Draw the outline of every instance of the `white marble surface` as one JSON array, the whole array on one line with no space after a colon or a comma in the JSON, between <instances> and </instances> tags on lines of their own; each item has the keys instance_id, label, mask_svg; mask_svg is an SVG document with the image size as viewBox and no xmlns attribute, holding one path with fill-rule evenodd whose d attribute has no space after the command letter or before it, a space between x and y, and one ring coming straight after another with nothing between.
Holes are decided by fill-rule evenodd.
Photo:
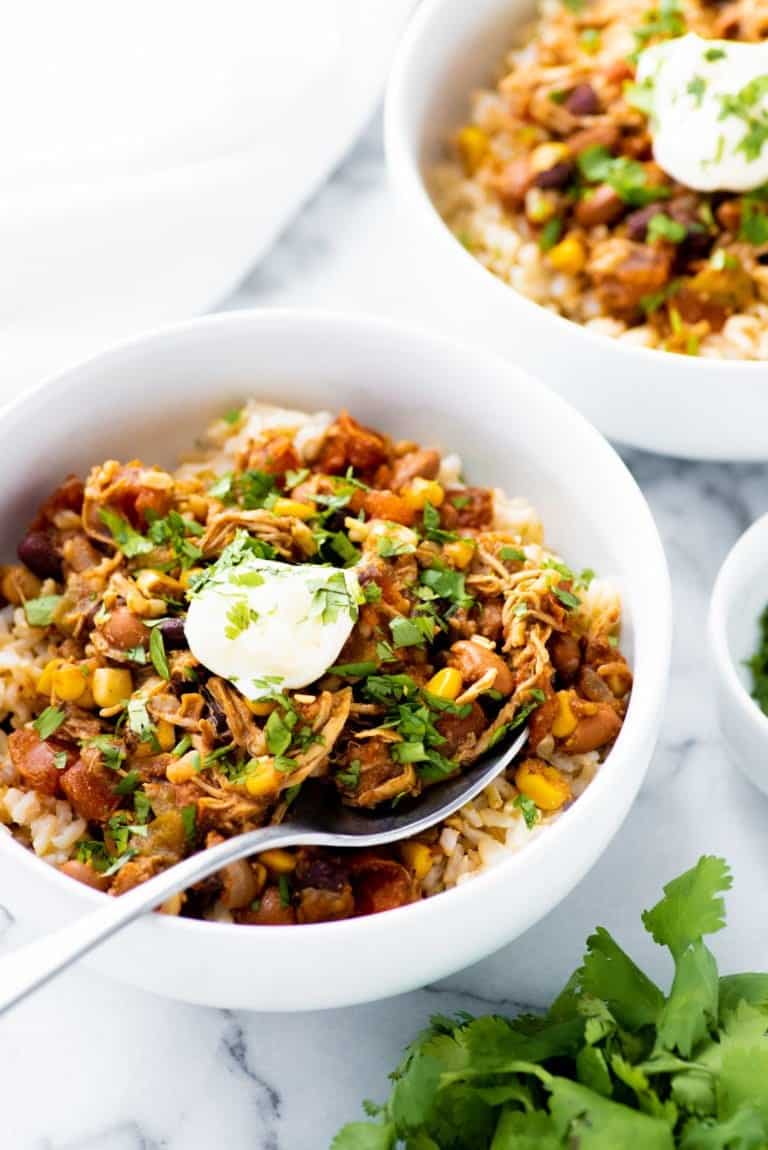
<instances>
[{"instance_id":1,"label":"white marble surface","mask_svg":"<svg viewBox=\"0 0 768 1150\"><path fill-rule=\"evenodd\" d=\"M723 852L733 864L737 883L728 903L732 927L717 949L725 968L768 967L768 927L764 913L768 852L768 802L730 766L715 728L705 645L705 613L714 574L731 543L768 504L768 467L697 465L629 452L624 455L651 503L665 543L673 577L677 625L669 705L660 745L637 803L613 844L578 889L539 925L505 950L435 986L378 1004L305 1016L270 1016L210 1010L164 1001L79 971L68 974L4 1020L0 1032L2 1146L11 1150L322 1150L340 1123L358 1115L361 1098L381 1096L400 1047L434 1010L503 1008L546 1004L578 960L584 938L597 921L606 925L662 979L669 973L639 928L639 910L656 899L661 884L705 852ZM340 170L300 216L269 257L223 306L309 304L427 318L420 301L409 297L397 227L386 190L377 123ZM11 945L25 936L22 912L2 939Z\"/></svg>"}]
</instances>

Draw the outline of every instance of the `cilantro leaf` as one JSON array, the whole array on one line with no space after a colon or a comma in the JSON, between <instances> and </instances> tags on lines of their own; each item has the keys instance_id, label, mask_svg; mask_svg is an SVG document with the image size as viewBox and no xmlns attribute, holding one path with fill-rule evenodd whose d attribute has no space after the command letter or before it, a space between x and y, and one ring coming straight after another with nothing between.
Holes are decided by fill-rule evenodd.
<instances>
[{"instance_id":1,"label":"cilantro leaf","mask_svg":"<svg viewBox=\"0 0 768 1150\"><path fill-rule=\"evenodd\" d=\"M643 206L668 197L670 193L669 189L660 185L648 185L646 171L642 164L626 157L614 157L603 145L595 145L584 150L578 157L579 168L582 176L588 183L607 183L625 203L636 206Z\"/></svg>"},{"instance_id":2,"label":"cilantro leaf","mask_svg":"<svg viewBox=\"0 0 768 1150\"><path fill-rule=\"evenodd\" d=\"M159 627L153 627L150 634L150 640L149 647L151 660L155 669L160 676L166 680L170 680L170 672L164 645L163 635Z\"/></svg>"},{"instance_id":3,"label":"cilantro leaf","mask_svg":"<svg viewBox=\"0 0 768 1150\"><path fill-rule=\"evenodd\" d=\"M657 943L668 947L675 958L687 948L705 935L717 932L724 926L724 901L718 894L731 888L732 880L728 866L722 859L712 856L702 856L697 865L664 886L664 898L651 909L643 912L641 921Z\"/></svg>"},{"instance_id":4,"label":"cilantro leaf","mask_svg":"<svg viewBox=\"0 0 768 1150\"><path fill-rule=\"evenodd\" d=\"M620 1024L634 1030L650 1025L654 1025L664 1004L664 997L661 991L639 968L604 928L598 927L587 941L587 951L581 968L577 975L581 991L603 1000Z\"/></svg>"},{"instance_id":5,"label":"cilantro leaf","mask_svg":"<svg viewBox=\"0 0 768 1150\"><path fill-rule=\"evenodd\" d=\"M154 543L135 530L124 516L108 507L101 507L99 511L99 517L108 529L116 545L125 556L130 558L151 552L154 548Z\"/></svg>"},{"instance_id":6,"label":"cilantro leaf","mask_svg":"<svg viewBox=\"0 0 768 1150\"><path fill-rule=\"evenodd\" d=\"M66 718L66 713L60 708L53 706L47 706L34 721L32 725L42 740L44 741L50 737L62 724Z\"/></svg>"},{"instance_id":7,"label":"cilantro leaf","mask_svg":"<svg viewBox=\"0 0 768 1150\"><path fill-rule=\"evenodd\" d=\"M28 600L24 603L24 609L27 621L32 627L44 627L50 625L62 600L62 595L48 595Z\"/></svg>"},{"instance_id":8,"label":"cilantro leaf","mask_svg":"<svg viewBox=\"0 0 768 1150\"><path fill-rule=\"evenodd\" d=\"M332 1142L330 1150L393 1150L396 1144L396 1135L394 1126L390 1123L383 1125L367 1122L355 1122L347 1125L336 1135Z\"/></svg>"}]
</instances>

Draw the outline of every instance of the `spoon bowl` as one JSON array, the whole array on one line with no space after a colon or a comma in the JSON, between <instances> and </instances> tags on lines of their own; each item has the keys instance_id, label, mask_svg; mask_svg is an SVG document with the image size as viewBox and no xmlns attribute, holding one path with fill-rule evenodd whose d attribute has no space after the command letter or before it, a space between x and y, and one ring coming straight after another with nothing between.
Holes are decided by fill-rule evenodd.
<instances>
[{"instance_id":1,"label":"spoon bowl","mask_svg":"<svg viewBox=\"0 0 768 1150\"><path fill-rule=\"evenodd\" d=\"M304 785L284 822L240 834L200 852L195 853L119 897L107 899L102 907L49 935L17 949L0 961L0 1015L145 912L151 911L173 895L219 871L223 867L260 850L300 846L348 847L371 847L392 843L429 829L457 811L510 765L527 740L528 730L524 726L513 741L494 754L481 757L472 767L428 789L422 797L406 807L390 805L384 814L343 806L330 787Z\"/></svg>"}]
</instances>

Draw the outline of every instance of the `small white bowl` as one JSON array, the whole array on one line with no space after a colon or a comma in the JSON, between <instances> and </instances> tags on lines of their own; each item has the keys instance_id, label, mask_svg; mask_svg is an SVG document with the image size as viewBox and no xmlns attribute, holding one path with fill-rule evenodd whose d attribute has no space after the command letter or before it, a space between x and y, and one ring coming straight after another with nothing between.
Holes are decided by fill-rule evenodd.
<instances>
[{"instance_id":1,"label":"small white bowl","mask_svg":"<svg viewBox=\"0 0 768 1150\"><path fill-rule=\"evenodd\" d=\"M585 794L551 827L521 851L477 878L437 897L390 912L336 923L290 927L245 927L149 915L95 952L90 961L106 974L166 995L206 1004L274 1011L339 1006L404 992L474 962L519 934L553 908L595 862L619 827L640 785L656 740L666 692L671 632L670 588L664 553L646 501L619 457L591 426L556 395L508 363L460 345L369 318L273 311L225 314L161 331L115 348L45 383L4 410L0 423L0 555L9 556L38 502L67 474L109 457L171 464L211 417L253 394L288 407L337 410L345 406L366 423L461 454L469 477L528 497L543 518L549 542L577 567L588 566L617 580L625 609L622 645L633 666L635 685L626 720L615 746ZM0 897L18 917L27 917L49 929L88 910L104 897L49 867L6 834L0 833Z\"/></svg>"},{"instance_id":2,"label":"small white bowl","mask_svg":"<svg viewBox=\"0 0 768 1150\"><path fill-rule=\"evenodd\" d=\"M715 582L709 612L709 637L716 688L716 704L722 736L733 760L759 789L768 795L768 719L751 695L751 677L746 662L755 652L760 641L759 618L768 603L768 513L759 519L742 535L726 557Z\"/></svg>"},{"instance_id":3,"label":"small white bowl","mask_svg":"<svg viewBox=\"0 0 768 1150\"><path fill-rule=\"evenodd\" d=\"M467 117L472 89L495 84L506 50L530 20L534 8L529 0L425 0L412 19L391 72L386 103L386 143L389 172L402 210L402 230L409 250L418 253L409 274L421 269L426 300L440 322L525 366L571 401L607 435L626 444L683 457L717 459L764 459L768 453L768 363L688 357L634 346L595 333L532 302L489 272L456 240L436 210L425 185L425 175L445 154L445 144Z\"/></svg>"}]
</instances>

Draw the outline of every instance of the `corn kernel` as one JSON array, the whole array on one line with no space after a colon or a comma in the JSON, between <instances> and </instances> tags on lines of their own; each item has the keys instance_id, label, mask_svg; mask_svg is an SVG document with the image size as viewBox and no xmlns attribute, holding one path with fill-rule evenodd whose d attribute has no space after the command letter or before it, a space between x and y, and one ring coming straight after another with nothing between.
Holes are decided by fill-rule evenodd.
<instances>
[{"instance_id":1,"label":"corn kernel","mask_svg":"<svg viewBox=\"0 0 768 1150\"><path fill-rule=\"evenodd\" d=\"M548 253L547 257L552 267L564 273L573 275L583 270L586 263L586 252L580 239L574 235L569 235L553 247Z\"/></svg>"},{"instance_id":2,"label":"corn kernel","mask_svg":"<svg viewBox=\"0 0 768 1150\"><path fill-rule=\"evenodd\" d=\"M180 784L189 781L197 772L197 768L200 760L198 752L192 751L182 756L168 765L166 769L166 777L168 781L174 784Z\"/></svg>"},{"instance_id":3,"label":"corn kernel","mask_svg":"<svg viewBox=\"0 0 768 1150\"><path fill-rule=\"evenodd\" d=\"M463 127L459 132L457 138L457 144L463 167L468 175L474 174L483 161L489 150L489 142L488 137L482 129L475 125L470 124Z\"/></svg>"},{"instance_id":4,"label":"corn kernel","mask_svg":"<svg viewBox=\"0 0 768 1150\"><path fill-rule=\"evenodd\" d=\"M532 223L539 224L545 223L555 215L557 210L557 200L553 194L535 187L526 192L525 205L525 214Z\"/></svg>"},{"instance_id":5,"label":"corn kernel","mask_svg":"<svg viewBox=\"0 0 768 1150\"><path fill-rule=\"evenodd\" d=\"M178 916L181 912L185 900L185 896L183 892L178 892L172 895L158 907L158 912L172 916Z\"/></svg>"},{"instance_id":6,"label":"corn kernel","mask_svg":"<svg viewBox=\"0 0 768 1150\"><path fill-rule=\"evenodd\" d=\"M76 701L82 696L86 688L86 680L81 669L78 665L65 663L53 671L52 678L52 689L59 700L66 701Z\"/></svg>"},{"instance_id":7,"label":"corn kernel","mask_svg":"<svg viewBox=\"0 0 768 1150\"><path fill-rule=\"evenodd\" d=\"M563 142L545 142L533 149L530 159L531 170L537 174L550 170L558 164L570 159L570 148Z\"/></svg>"},{"instance_id":8,"label":"corn kernel","mask_svg":"<svg viewBox=\"0 0 768 1150\"><path fill-rule=\"evenodd\" d=\"M173 599L178 597L183 588L181 582L160 571L149 569L144 569L135 575L135 581L142 595L150 601L154 596Z\"/></svg>"},{"instance_id":9,"label":"corn kernel","mask_svg":"<svg viewBox=\"0 0 768 1150\"><path fill-rule=\"evenodd\" d=\"M413 871L417 880L423 880L431 869L433 861L431 849L427 845L417 842L407 841L400 844L400 853L403 861L407 867Z\"/></svg>"},{"instance_id":10,"label":"corn kernel","mask_svg":"<svg viewBox=\"0 0 768 1150\"><path fill-rule=\"evenodd\" d=\"M162 751L167 752L172 750L176 742L176 733L173 724L163 719L157 721L155 728L155 735Z\"/></svg>"},{"instance_id":11,"label":"corn kernel","mask_svg":"<svg viewBox=\"0 0 768 1150\"><path fill-rule=\"evenodd\" d=\"M130 671L126 669L99 667L93 673L91 687L95 704L101 708L110 708L118 705L129 698L134 688Z\"/></svg>"},{"instance_id":12,"label":"corn kernel","mask_svg":"<svg viewBox=\"0 0 768 1150\"><path fill-rule=\"evenodd\" d=\"M159 598L147 598L137 588L129 590L126 596L126 604L131 612L143 618L157 618L165 614L167 609L165 601Z\"/></svg>"},{"instance_id":13,"label":"corn kernel","mask_svg":"<svg viewBox=\"0 0 768 1150\"><path fill-rule=\"evenodd\" d=\"M401 493L404 500L411 509L422 510L428 502L434 507L438 507L444 502L445 492L442 486L437 481L416 477Z\"/></svg>"},{"instance_id":14,"label":"corn kernel","mask_svg":"<svg viewBox=\"0 0 768 1150\"><path fill-rule=\"evenodd\" d=\"M574 714L571 705L571 693L567 691L558 691L557 696L557 712L551 727L551 731L555 738L562 739L568 737L577 728L578 720Z\"/></svg>"},{"instance_id":15,"label":"corn kernel","mask_svg":"<svg viewBox=\"0 0 768 1150\"><path fill-rule=\"evenodd\" d=\"M48 695L52 692L53 686L53 675L57 668L63 665L64 660L60 658L54 658L48 662L38 678L36 685L36 690L43 695Z\"/></svg>"},{"instance_id":16,"label":"corn kernel","mask_svg":"<svg viewBox=\"0 0 768 1150\"><path fill-rule=\"evenodd\" d=\"M41 581L30 571L25 567L17 565L2 568L3 573L0 579L0 590L3 596L11 605L18 606L27 600L40 596Z\"/></svg>"},{"instance_id":17,"label":"corn kernel","mask_svg":"<svg viewBox=\"0 0 768 1150\"><path fill-rule=\"evenodd\" d=\"M462 539L454 542L446 543L443 548L444 555L455 567L462 570L469 566L472 560L475 549L474 541Z\"/></svg>"},{"instance_id":18,"label":"corn kernel","mask_svg":"<svg viewBox=\"0 0 768 1150\"><path fill-rule=\"evenodd\" d=\"M192 581L198 576L204 573L204 567L190 567L180 573L179 582L182 588L186 591L189 587Z\"/></svg>"},{"instance_id":19,"label":"corn kernel","mask_svg":"<svg viewBox=\"0 0 768 1150\"><path fill-rule=\"evenodd\" d=\"M283 777L269 761L262 761L256 765L255 769L249 772L245 780L245 788L252 797L259 798L276 794L279 790Z\"/></svg>"},{"instance_id":20,"label":"corn kernel","mask_svg":"<svg viewBox=\"0 0 768 1150\"><path fill-rule=\"evenodd\" d=\"M290 873L295 869L296 863L295 855L286 850L280 849L272 849L260 853L258 859L271 873L279 875L286 875Z\"/></svg>"},{"instance_id":21,"label":"corn kernel","mask_svg":"<svg viewBox=\"0 0 768 1150\"><path fill-rule=\"evenodd\" d=\"M551 812L557 810L565 804L571 797L570 787L566 777L557 769L537 759L529 758L523 761L515 772L515 783L519 791L534 802L540 809Z\"/></svg>"},{"instance_id":22,"label":"corn kernel","mask_svg":"<svg viewBox=\"0 0 768 1150\"><path fill-rule=\"evenodd\" d=\"M265 888L267 879L267 868L257 861L250 864L255 884L255 892L256 896L260 896Z\"/></svg>"},{"instance_id":23,"label":"corn kernel","mask_svg":"<svg viewBox=\"0 0 768 1150\"><path fill-rule=\"evenodd\" d=\"M288 498L277 498L271 508L274 515L278 516L293 517L302 520L307 520L316 514L316 508L314 504L306 502L302 502Z\"/></svg>"},{"instance_id":24,"label":"corn kernel","mask_svg":"<svg viewBox=\"0 0 768 1150\"><path fill-rule=\"evenodd\" d=\"M459 671L453 667L446 667L437 672L426 685L427 692L442 699L453 700L459 695L463 684L462 677Z\"/></svg>"},{"instance_id":25,"label":"corn kernel","mask_svg":"<svg viewBox=\"0 0 768 1150\"><path fill-rule=\"evenodd\" d=\"M205 523L208 511L208 501L204 496L197 494L191 494L187 500L187 508L194 519L201 523Z\"/></svg>"}]
</instances>

